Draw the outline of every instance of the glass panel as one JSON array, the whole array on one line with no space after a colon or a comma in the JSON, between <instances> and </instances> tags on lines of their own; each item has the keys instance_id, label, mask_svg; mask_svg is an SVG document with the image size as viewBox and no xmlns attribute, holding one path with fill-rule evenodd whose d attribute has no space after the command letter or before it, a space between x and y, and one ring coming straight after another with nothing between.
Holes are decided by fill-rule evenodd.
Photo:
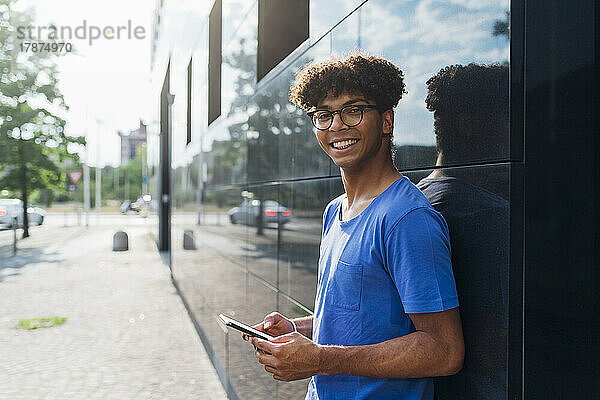
<instances>
[{"instance_id":1,"label":"glass panel","mask_svg":"<svg viewBox=\"0 0 600 400\"><path fill-rule=\"evenodd\" d=\"M267 399L276 398L276 381L264 370L264 366L258 362L254 354L254 349L251 344L242 340L241 335L232 330L229 341L229 378L234 390L240 399ZM244 304L239 305L238 310L233 317L251 325L262 321L264 316L276 309L277 296L275 292L250 275L246 274L244 291L239 293L245 293Z\"/></svg>"},{"instance_id":2,"label":"glass panel","mask_svg":"<svg viewBox=\"0 0 600 400\"><path fill-rule=\"evenodd\" d=\"M223 114L238 121L245 115L244 111L247 104L247 98L253 95L256 78L257 36L258 29L257 20L257 2L248 7L247 1L244 5L237 4L238 12L244 10L243 21L235 31L235 35L230 38L229 42L223 44L222 83L222 94L221 92ZM224 20L223 25L224 36L227 29L227 24ZM231 3L231 9L237 8Z\"/></svg>"},{"instance_id":3,"label":"glass panel","mask_svg":"<svg viewBox=\"0 0 600 400\"><path fill-rule=\"evenodd\" d=\"M278 275L277 246L282 226L278 222L281 214L287 210L283 204L279 204L277 185L264 185L249 188L248 198L239 206L240 216L236 217L236 221L247 226L247 269L277 288Z\"/></svg>"},{"instance_id":4,"label":"glass panel","mask_svg":"<svg viewBox=\"0 0 600 400\"><path fill-rule=\"evenodd\" d=\"M254 93L256 61L257 9L255 4L251 7L244 10L243 21L224 48L222 62L222 86L221 90L222 108L222 116L210 126L206 135L203 139L207 173L206 179L210 184L217 185L246 182L246 146L247 122L249 99Z\"/></svg>"},{"instance_id":5,"label":"glass panel","mask_svg":"<svg viewBox=\"0 0 600 400\"><path fill-rule=\"evenodd\" d=\"M361 9L365 6L363 6L350 15L333 29L331 33L331 40L332 54L338 57L342 57L352 51L354 51L360 48L360 41Z\"/></svg>"},{"instance_id":6,"label":"glass panel","mask_svg":"<svg viewBox=\"0 0 600 400\"><path fill-rule=\"evenodd\" d=\"M294 108L296 113L296 120L295 124L289 126L290 129L283 133L289 133L289 136L283 135L282 139L291 137L291 146L292 154L280 152L280 170L284 179L286 177L295 178L321 176L327 176L331 174L331 161L321 149L315 137L314 129L310 121L303 110ZM295 79L295 75L309 62L316 62L326 60L330 55L330 43L328 36L316 44L289 67L292 73L292 77L289 81L288 90Z\"/></svg>"},{"instance_id":7,"label":"glass panel","mask_svg":"<svg viewBox=\"0 0 600 400\"><path fill-rule=\"evenodd\" d=\"M494 23L504 21L511 4L507 1L489 1L473 3L453 4L446 2L392 2L381 0L371 0L363 5L332 31L332 53L340 55L357 48L363 48L366 52L383 56L404 70L407 91L395 111L395 127L394 142L397 149L397 166L402 169L432 166L436 163L436 138L446 146L447 154L439 165L452 165L477 161L506 160L509 154L508 105L508 75L509 43L507 35L494 35ZM456 64L467 65L471 63L483 65L502 64L503 68L471 68L447 73L431 86L432 91L436 89L437 97L429 105L436 110L434 114L427 109L425 101L428 91L427 81L445 67ZM434 126L434 115L440 120ZM449 152L448 143L454 147Z\"/></svg>"},{"instance_id":8,"label":"glass panel","mask_svg":"<svg viewBox=\"0 0 600 400\"><path fill-rule=\"evenodd\" d=\"M310 38L311 42L316 42L329 30L363 2L365 0L310 0L309 21Z\"/></svg>"},{"instance_id":9,"label":"glass panel","mask_svg":"<svg viewBox=\"0 0 600 400\"><path fill-rule=\"evenodd\" d=\"M195 153L199 153L202 147L201 142L202 138L206 135L208 115L208 105L206 100L208 96L208 49L207 45L208 41L208 28L206 23L204 23L198 33L198 43L192 54L192 107L191 111L192 115L192 143L188 146L193 148Z\"/></svg>"},{"instance_id":10,"label":"glass panel","mask_svg":"<svg viewBox=\"0 0 600 400\"><path fill-rule=\"evenodd\" d=\"M287 202L291 213L289 222L285 224L281 234L279 254L279 290L288 295L310 310L314 310L314 305L317 276L323 212L328 202L343 192L340 178L328 179L293 183L280 186L280 198L282 202Z\"/></svg>"},{"instance_id":11,"label":"glass panel","mask_svg":"<svg viewBox=\"0 0 600 400\"><path fill-rule=\"evenodd\" d=\"M289 102L289 89L294 80L297 73L304 65L313 60L322 60L328 58L330 54L329 40L322 40L295 61L270 81L251 99L251 103L248 107L248 117L244 127L247 131L248 161L248 182L261 182L273 180L315 175L327 175L329 171L329 162L319 150L314 138L312 125L302 110L298 109Z\"/></svg>"},{"instance_id":12,"label":"glass panel","mask_svg":"<svg viewBox=\"0 0 600 400\"><path fill-rule=\"evenodd\" d=\"M245 304L244 291L245 273L233 259L223 256L222 251L223 244L219 244L220 249L213 247L218 238L223 242L231 242L231 240L211 234L203 235L204 229L195 231L198 247L202 251L189 251L177 253L174 275L184 296L201 328L203 336L209 343L208 353L216 359L216 364L220 373L225 373L228 357L227 334L217 322L217 314L222 313L229 313L233 310L239 309ZM180 243L172 243L176 246ZM241 294L237 296L232 294Z\"/></svg>"},{"instance_id":13,"label":"glass panel","mask_svg":"<svg viewBox=\"0 0 600 400\"><path fill-rule=\"evenodd\" d=\"M435 379L436 393L439 399L506 399L506 391L508 312L509 230L509 204L507 197L509 182L509 164L500 164L495 166L443 169L430 173L412 173L406 174L423 192L435 208L444 216L449 229L452 253L452 262L459 299L466 349L463 369L456 376Z\"/></svg>"},{"instance_id":14,"label":"glass panel","mask_svg":"<svg viewBox=\"0 0 600 400\"><path fill-rule=\"evenodd\" d=\"M309 62L325 60L330 56L330 41L324 38L290 65L264 87L252 99L252 105L248 107L250 114L246 123L248 152L248 182L259 182L283 179L316 176L328 176L331 172L331 161L321 150L314 137L314 128L304 112L289 103L289 89L299 71Z\"/></svg>"},{"instance_id":15,"label":"glass panel","mask_svg":"<svg viewBox=\"0 0 600 400\"><path fill-rule=\"evenodd\" d=\"M251 20L251 16L257 9L257 0L222 0L222 38L223 48L227 48L231 41L236 41L241 36L239 32L248 28L248 25L252 26L257 24L257 19Z\"/></svg>"}]
</instances>

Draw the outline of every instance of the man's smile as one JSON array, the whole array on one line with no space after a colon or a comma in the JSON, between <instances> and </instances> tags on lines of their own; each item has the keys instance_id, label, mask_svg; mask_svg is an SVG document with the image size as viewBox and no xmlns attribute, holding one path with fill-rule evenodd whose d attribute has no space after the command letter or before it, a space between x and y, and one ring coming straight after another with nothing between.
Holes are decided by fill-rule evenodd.
<instances>
[{"instance_id":1,"label":"man's smile","mask_svg":"<svg viewBox=\"0 0 600 400\"><path fill-rule=\"evenodd\" d=\"M351 138L347 138L349 139L339 139L334 141L330 143L330 146L337 150L343 150L353 145L359 141L359 139Z\"/></svg>"}]
</instances>

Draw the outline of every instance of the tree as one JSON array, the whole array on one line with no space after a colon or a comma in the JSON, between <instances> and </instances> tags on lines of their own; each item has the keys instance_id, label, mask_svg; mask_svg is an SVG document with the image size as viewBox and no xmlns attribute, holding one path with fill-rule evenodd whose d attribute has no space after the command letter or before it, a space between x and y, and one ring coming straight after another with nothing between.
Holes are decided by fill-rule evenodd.
<instances>
[{"instance_id":1,"label":"tree","mask_svg":"<svg viewBox=\"0 0 600 400\"><path fill-rule=\"evenodd\" d=\"M13 9L14 0L0 0L0 147L2 151L0 162L0 187L19 192L23 203L23 212L24 238L29 236L27 211L29 193L33 190L50 187L61 183L60 170L57 164L67 157L77 159L76 154L70 155L67 150L69 143L85 144L84 139L66 136L64 132L65 121L57 114L67 110L63 97L57 87L57 70L56 61L59 54L49 51L23 51L18 28L30 26L33 19L31 11L20 12ZM53 40L46 40L51 44Z\"/></svg>"}]
</instances>

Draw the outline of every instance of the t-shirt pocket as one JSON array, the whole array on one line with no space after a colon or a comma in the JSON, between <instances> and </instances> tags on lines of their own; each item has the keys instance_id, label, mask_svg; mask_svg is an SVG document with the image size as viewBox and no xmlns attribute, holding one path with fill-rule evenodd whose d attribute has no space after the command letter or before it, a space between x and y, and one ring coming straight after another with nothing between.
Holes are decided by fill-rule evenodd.
<instances>
[{"instance_id":1,"label":"t-shirt pocket","mask_svg":"<svg viewBox=\"0 0 600 400\"><path fill-rule=\"evenodd\" d=\"M362 285L363 265L352 264L339 260L337 265L336 270L330 280L325 298L327 304L337 307L349 310L359 310L361 299Z\"/></svg>"}]
</instances>

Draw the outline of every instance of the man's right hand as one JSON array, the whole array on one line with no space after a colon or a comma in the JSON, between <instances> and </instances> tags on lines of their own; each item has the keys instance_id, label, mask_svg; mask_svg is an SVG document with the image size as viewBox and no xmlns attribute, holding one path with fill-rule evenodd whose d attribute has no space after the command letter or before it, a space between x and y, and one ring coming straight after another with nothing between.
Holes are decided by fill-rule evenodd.
<instances>
[{"instance_id":1,"label":"man's right hand","mask_svg":"<svg viewBox=\"0 0 600 400\"><path fill-rule=\"evenodd\" d=\"M276 312L273 312L265 317L262 322L253 326L253 328L266 333L270 335L275 337L287 334L296 331L295 324L291 320ZM242 336L243 340L249 341L250 337L244 333Z\"/></svg>"}]
</instances>

